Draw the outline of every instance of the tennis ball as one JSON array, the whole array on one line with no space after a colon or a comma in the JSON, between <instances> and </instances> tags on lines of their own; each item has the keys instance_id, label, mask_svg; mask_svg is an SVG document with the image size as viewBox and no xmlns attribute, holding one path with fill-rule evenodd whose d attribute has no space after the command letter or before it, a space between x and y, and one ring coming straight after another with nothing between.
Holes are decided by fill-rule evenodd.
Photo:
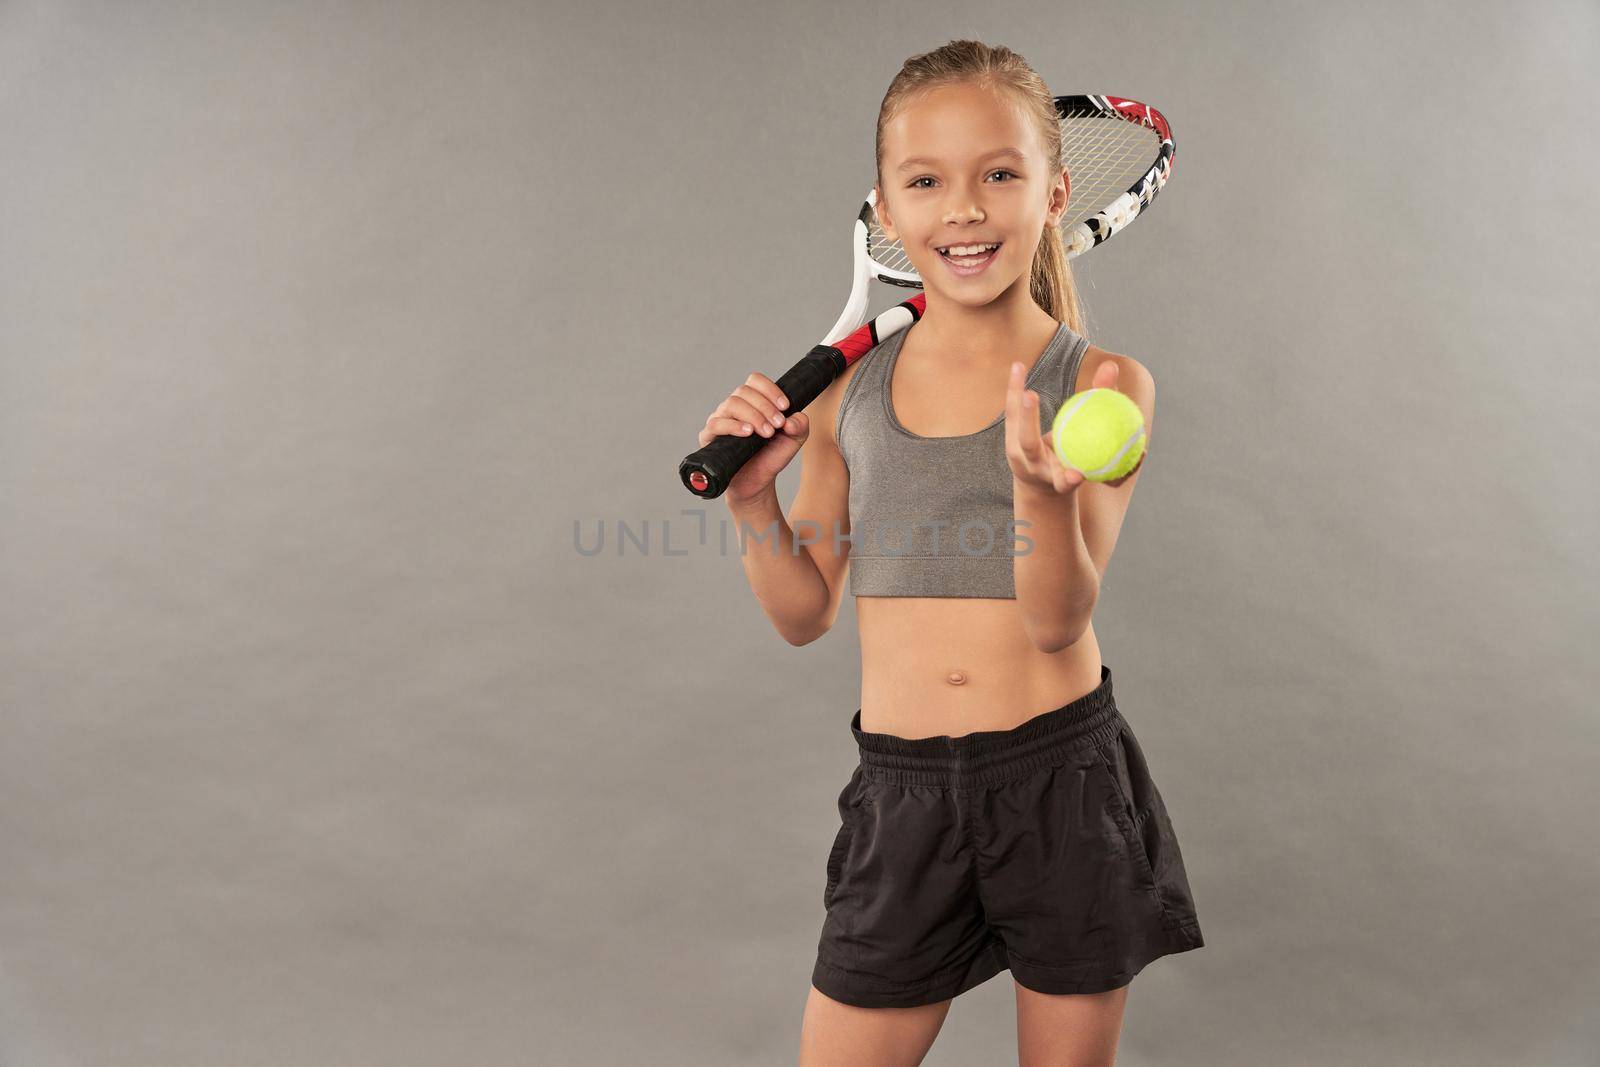
<instances>
[{"instance_id":1,"label":"tennis ball","mask_svg":"<svg viewBox=\"0 0 1600 1067\"><path fill-rule=\"evenodd\" d=\"M1088 481L1103 482L1117 479L1128 473L1137 465L1145 450L1146 437L1142 412L1128 396L1111 388L1094 388L1074 394L1057 412L1053 422L1052 435L1057 455L1063 465L1081 472Z\"/></svg>"}]
</instances>

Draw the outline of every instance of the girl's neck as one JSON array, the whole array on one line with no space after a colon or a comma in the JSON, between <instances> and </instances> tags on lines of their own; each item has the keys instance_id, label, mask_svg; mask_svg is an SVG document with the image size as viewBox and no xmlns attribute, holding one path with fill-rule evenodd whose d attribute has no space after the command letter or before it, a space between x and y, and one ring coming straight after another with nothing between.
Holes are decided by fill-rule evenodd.
<instances>
[{"instance_id":1,"label":"girl's neck","mask_svg":"<svg viewBox=\"0 0 1600 1067\"><path fill-rule=\"evenodd\" d=\"M1053 335L1059 324L1034 301L1024 282L1019 300L1009 291L990 303L973 307L930 293L922 317L910 328L916 332L919 349L961 359L988 362L995 359L1013 359L1018 351L1027 349L1038 336L1047 333Z\"/></svg>"}]
</instances>

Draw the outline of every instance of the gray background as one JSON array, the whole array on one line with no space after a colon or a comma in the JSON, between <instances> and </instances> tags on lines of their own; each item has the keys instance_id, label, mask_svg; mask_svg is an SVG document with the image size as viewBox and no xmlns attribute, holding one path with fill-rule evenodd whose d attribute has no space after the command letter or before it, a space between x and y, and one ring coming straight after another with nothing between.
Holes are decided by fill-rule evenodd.
<instances>
[{"instance_id":1,"label":"gray background","mask_svg":"<svg viewBox=\"0 0 1600 1067\"><path fill-rule=\"evenodd\" d=\"M792 1064L860 683L853 616L812 646L790 648L765 621L734 556L694 542L696 501L674 474L708 411L750 371L781 372L831 325L846 294L848 223L871 179L875 108L902 58L963 35L1016 46L1059 92L1107 92L1155 102L1172 121L1179 149L1172 182L1146 219L1077 264L1093 342L1144 361L1160 383L1155 445L1098 606L1101 646L1180 832L1208 947L1152 964L1133 984L1121 1047L1123 1064L1594 1063L1597 875L1597 401L1592 106L1600 86L1600 15L1593 4L804 3L88 4L0 5L0 1064ZM1004 974L957 1000L928 1064L1014 1063L1012 985ZM574 522L613 537L596 557L576 551ZM618 520L650 539L616 554Z\"/></svg>"}]
</instances>

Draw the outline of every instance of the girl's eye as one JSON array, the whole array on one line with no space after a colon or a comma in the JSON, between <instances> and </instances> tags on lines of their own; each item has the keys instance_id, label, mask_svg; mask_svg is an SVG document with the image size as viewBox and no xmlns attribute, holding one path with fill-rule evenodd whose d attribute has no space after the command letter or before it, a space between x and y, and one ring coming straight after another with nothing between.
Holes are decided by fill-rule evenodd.
<instances>
[{"instance_id":1,"label":"girl's eye","mask_svg":"<svg viewBox=\"0 0 1600 1067\"><path fill-rule=\"evenodd\" d=\"M927 176L916 178L909 187L916 188L926 188L926 186L922 186L917 183L933 180ZM987 176L992 177L996 174L1005 174L1009 175L1013 178L1018 177L1015 173L1008 170L1001 169L992 172Z\"/></svg>"}]
</instances>

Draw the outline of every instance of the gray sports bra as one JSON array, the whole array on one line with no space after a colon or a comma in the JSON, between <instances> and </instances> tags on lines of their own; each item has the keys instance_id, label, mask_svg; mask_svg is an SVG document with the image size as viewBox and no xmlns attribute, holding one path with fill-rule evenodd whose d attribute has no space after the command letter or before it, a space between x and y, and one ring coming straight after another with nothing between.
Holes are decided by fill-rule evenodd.
<instances>
[{"instance_id":1,"label":"gray sports bra","mask_svg":"<svg viewBox=\"0 0 1600 1067\"><path fill-rule=\"evenodd\" d=\"M1004 412L982 430L957 437L922 437L903 428L893 412L888 386L901 347L913 324L865 352L841 400L834 433L849 473L849 577L853 596L1014 598L1013 553L1025 553L1034 545L1026 527L1017 525L1013 514L1012 473L1005 457ZM1088 340L1062 323L1027 377L1025 386L1039 393L1040 433L1048 430L1063 399L1071 394Z\"/></svg>"}]
</instances>

